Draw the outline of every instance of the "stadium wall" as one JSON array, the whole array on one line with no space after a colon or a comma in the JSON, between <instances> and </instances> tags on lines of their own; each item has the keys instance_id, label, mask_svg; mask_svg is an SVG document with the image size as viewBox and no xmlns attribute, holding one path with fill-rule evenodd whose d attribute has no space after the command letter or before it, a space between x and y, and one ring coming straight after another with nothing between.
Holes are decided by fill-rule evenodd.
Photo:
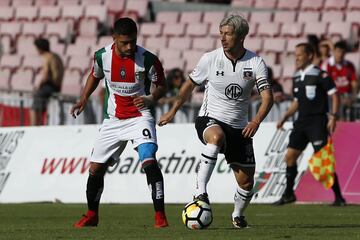
<instances>
[{"instance_id":1,"label":"stadium wall","mask_svg":"<svg viewBox=\"0 0 360 240\"><path fill-rule=\"evenodd\" d=\"M89 164L89 157L99 125L84 125L78 126L21 127L0 129L0 203L43 202L86 203L85 190ZM193 124L171 124L158 129L159 150L157 155L165 180L166 203L179 203L188 202L192 197L196 174L195 170L199 161L202 145L197 138ZM260 203L269 203L278 199L284 190L285 184L285 169L284 156L292 124L288 122L285 126L286 131L276 131L276 123L263 123L254 139L255 154L257 159L255 188L258 192L254 195L253 202ZM102 203L150 203L151 199L144 174L141 170L137 155L129 143L116 165L108 170L105 180L105 187L102 199ZM351 174L351 181L358 181L360 170L360 147L354 147L355 141L350 144L343 134L360 134L360 124L354 124L340 123L334 142L337 156L348 160L338 164L340 181L342 185L346 183L351 187L357 188L346 181ZM233 174L227 165L223 155L220 155L208 188L212 202L231 203L233 199L235 184ZM307 178L307 161L311 156L313 150L309 146L299 160L299 173L296 181L301 188L300 197L302 201L329 201L327 197L309 194L316 187L322 187L319 183L304 187L302 181ZM351 190L351 194L360 194L359 188ZM351 202L360 203L360 198L351 198ZM345 191L345 197L350 200L348 196Z\"/></svg>"}]
</instances>

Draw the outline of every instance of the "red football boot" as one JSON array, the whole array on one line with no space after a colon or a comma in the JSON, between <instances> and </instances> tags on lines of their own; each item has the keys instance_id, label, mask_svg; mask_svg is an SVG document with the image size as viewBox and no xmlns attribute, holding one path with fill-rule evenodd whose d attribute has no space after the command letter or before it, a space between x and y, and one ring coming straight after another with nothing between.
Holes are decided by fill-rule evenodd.
<instances>
[{"instance_id":1,"label":"red football boot","mask_svg":"<svg viewBox=\"0 0 360 240\"><path fill-rule=\"evenodd\" d=\"M98 216L97 212L92 211L88 211L86 215L83 215L81 219L77 222L74 225L75 228L92 227L94 227L98 225Z\"/></svg>"},{"instance_id":2,"label":"red football boot","mask_svg":"<svg viewBox=\"0 0 360 240\"><path fill-rule=\"evenodd\" d=\"M155 223L154 227L157 228L167 227L168 225L167 219L165 213L166 212L158 211L155 214Z\"/></svg>"}]
</instances>

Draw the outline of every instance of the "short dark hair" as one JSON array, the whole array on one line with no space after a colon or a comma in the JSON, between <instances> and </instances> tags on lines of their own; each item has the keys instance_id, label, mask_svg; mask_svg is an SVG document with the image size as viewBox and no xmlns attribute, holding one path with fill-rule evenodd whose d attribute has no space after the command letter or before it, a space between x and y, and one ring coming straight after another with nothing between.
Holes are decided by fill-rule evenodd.
<instances>
[{"instance_id":1,"label":"short dark hair","mask_svg":"<svg viewBox=\"0 0 360 240\"><path fill-rule=\"evenodd\" d=\"M50 44L48 40L43 38L37 38L36 40L35 38L34 44L39 50L46 51L50 51Z\"/></svg>"},{"instance_id":2,"label":"short dark hair","mask_svg":"<svg viewBox=\"0 0 360 240\"><path fill-rule=\"evenodd\" d=\"M347 43L346 42L342 40L343 41L339 41L335 43L334 48L338 48L343 50L347 50Z\"/></svg>"},{"instance_id":3,"label":"short dark hair","mask_svg":"<svg viewBox=\"0 0 360 240\"><path fill-rule=\"evenodd\" d=\"M298 47L303 47L305 52L309 55L312 54L314 55L315 53L315 51L312 45L308 43L300 43L296 45L296 49Z\"/></svg>"},{"instance_id":4,"label":"short dark hair","mask_svg":"<svg viewBox=\"0 0 360 240\"><path fill-rule=\"evenodd\" d=\"M137 26L135 22L135 21L130 18L126 17L122 18L119 18L114 24L113 33L119 35L128 35L137 34Z\"/></svg>"}]
</instances>

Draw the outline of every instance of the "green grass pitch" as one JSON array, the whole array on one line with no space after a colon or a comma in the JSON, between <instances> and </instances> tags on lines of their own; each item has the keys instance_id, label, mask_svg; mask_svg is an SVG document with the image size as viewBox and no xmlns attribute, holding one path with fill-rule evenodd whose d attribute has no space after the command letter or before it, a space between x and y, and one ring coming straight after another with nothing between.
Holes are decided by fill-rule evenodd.
<instances>
[{"instance_id":1,"label":"green grass pitch","mask_svg":"<svg viewBox=\"0 0 360 240\"><path fill-rule=\"evenodd\" d=\"M170 227L161 229L153 229L153 212L152 205L146 204L101 204L100 209L100 219L99 226L95 228L75 229L71 226L84 213L86 208L85 204L63 204L39 203L37 204L0 204L0 239L84 239L188 239L218 239L223 240L234 239L323 239L327 240L334 239L360 239L360 206L334 207L323 205L292 205L277 207L269 205L251 204L247 211L247 217L250 227L246 229L234 229L230 221L230 216L232 209L232 204L212 204L214 220L211 226L205 230L188 230L181 222L181 212L184 204L168 204L166 208Z\"/></svg>"}]
</instances>

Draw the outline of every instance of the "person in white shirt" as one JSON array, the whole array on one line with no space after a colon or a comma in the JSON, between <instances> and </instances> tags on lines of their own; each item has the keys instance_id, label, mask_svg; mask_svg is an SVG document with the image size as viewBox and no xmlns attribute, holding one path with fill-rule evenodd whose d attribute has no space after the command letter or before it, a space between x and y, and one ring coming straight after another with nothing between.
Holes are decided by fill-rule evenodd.
<instances>
[{"instance_id":1,"label":"person in white shirt","mask_svg":"<svg viewBox=\"0 0 360 240\"><path fill-rule=\"evenodd\" d=\"M170 122L174 117L177 111L190 96L195 86L200 85L205 82L206 86L203 103L195 123L199 138L205 145L201 155L197 177L195 198L209 203L206 187L216 163L218 153L224 153L227 161L234 173L238 185L235 194L235 206L232 215L232 223L237 228L244 228L248 226L244 213L251 199L254 180L255 162L252 139L262 121L270 110L273 104L273 97L270 84L267 79L267 68L262 58L244 48L244 40L249 31L249 26L246 20L239 15L230 15L221 21L219 27L222 47L203 55L187 81L183 85L171 109L160 118L158 125L162 126ZM262 102L258 111L254 118L248 121L248 111L251 93L255 84L260 94Z\"/></svg>"}]
</instances>

